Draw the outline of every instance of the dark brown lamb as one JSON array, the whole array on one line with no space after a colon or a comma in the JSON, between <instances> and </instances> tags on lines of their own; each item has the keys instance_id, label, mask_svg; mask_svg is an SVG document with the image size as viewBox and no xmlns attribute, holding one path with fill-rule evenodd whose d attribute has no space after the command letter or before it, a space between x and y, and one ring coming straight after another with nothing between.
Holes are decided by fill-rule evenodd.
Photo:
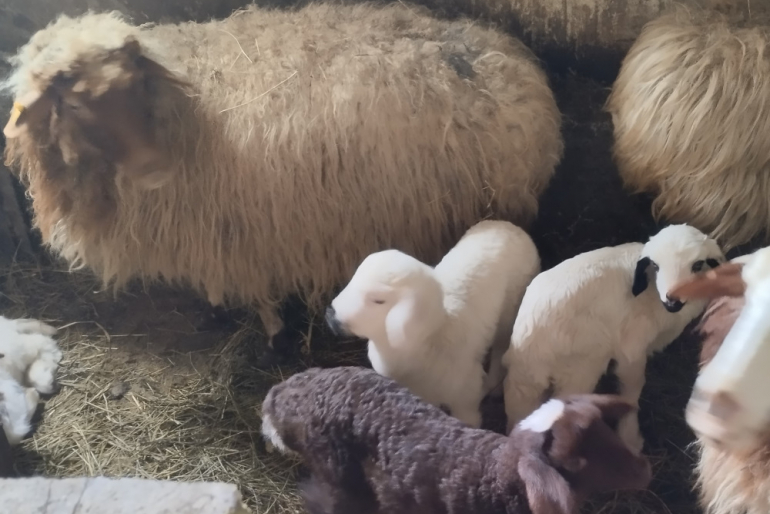
<instances>
[{"instance_id":1,"label":"dark brown lamb","mask_svg":"<svg viewBox=\"0 0 770 514\"><path fill-rule=\"evenodd\" d=\"M366 368L344 367L329 369L312 368L273 387L263 403L263 433L270 443L283 452L298 453L312 474L302 488L308 512L314 514L575 514L583 500L592 493L629 488L646 488L652 476L648 459L633 454L614 431L619 420L635 408L614 396L584 395L548 402L515 428L509 437L489 431L472 428L423 401L392 380Z\"/></svg>"}]
</instances>

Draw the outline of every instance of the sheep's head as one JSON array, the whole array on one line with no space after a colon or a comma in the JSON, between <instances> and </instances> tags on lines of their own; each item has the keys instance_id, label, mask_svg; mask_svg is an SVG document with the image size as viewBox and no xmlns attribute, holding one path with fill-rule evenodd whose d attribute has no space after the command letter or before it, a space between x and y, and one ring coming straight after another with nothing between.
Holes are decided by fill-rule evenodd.
<instances>
[{"instance_id":1,"label":"sheep's head","mask_svg":"<svg viewBox=\"0 0 770 514\"><path fill-rule=\"evenodd\" d=\"M387 250L369 255L359 266L349 283L332 302L326 313L326 320L332 330L340 334L349 334L368 339L385 339L395 346L422 340L442 322L443 312L443 292L440 284L434 276L432 268L397 250Z\"/></svg>"},{"instance_id":2,"label":"sheep's head","mask_svg":"<svg viewBox=\"0 0 770 514\"><path fill-rule=\"evenodd\" d=\"M649 284L649 273L655 273L655 285L662 303L669 312L676 313L684 308L685 302L671 293L674 287L686 279L706 272L717 267L725 261L725 257L717 242L693 227L684 224L667 226L649 240L644 246L636 266L632 288L632 293L637 296L647 289Z\"/></svg>"},{"instance_id":3,"label":"sheep's head","mask_svg":"<svg viewBox=\"0 0 770 514\"><path fill-rule=\"evenodd\" d=\"M161 83L181 84L165 68L146 56L137 38L140 31L111 14L89 15L74 19L63 17L35 35L15 58L16 69L5 85L14 92L14 108L4 130L8 143L8 161L20 164L26 177L58 207L60 215L66 215L74 209L80 210L83 217L97 218L108 216L115 207L115 179L119 174L144 188L160 187L168 178L170 158L166 149L156 140L153 107L153 96Z\"/></svg>"},{"instance_id":4,"label":"sheep's head","mask_svg":"<svg viewBox=\"0 0 770 514\"><path fill-rule=\"evenodd\" d=\"M517 425L511 435L512 439L527 438L528 442L537 444L538 448L525 449L518 470L527 488L528 497L534 513L574 512L576 502L592 494L618 490L646 488L651 480L651 465L645 457L634 453L617 433L617 425L624 417L635 413L635 407L613 395L592 395L572 395L562 399L550 400Z\"/></svg>"}]
</instances>

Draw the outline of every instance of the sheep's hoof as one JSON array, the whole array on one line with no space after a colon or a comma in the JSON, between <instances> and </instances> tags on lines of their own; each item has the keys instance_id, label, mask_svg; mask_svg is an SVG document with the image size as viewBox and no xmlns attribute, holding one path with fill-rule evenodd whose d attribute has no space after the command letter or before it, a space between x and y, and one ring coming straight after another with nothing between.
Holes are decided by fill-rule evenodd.
<instances>
[{"instance_id":1,"label":"sheep's hoof","mask_svg":"<svg viewBox=\"0 0 770 514\"><path fill-rule=\"evenodd\" d=\"M265 449L268 454L271 454L275 452L275 446L269 441L265 441Z\"/></svg>"}]
</instances>

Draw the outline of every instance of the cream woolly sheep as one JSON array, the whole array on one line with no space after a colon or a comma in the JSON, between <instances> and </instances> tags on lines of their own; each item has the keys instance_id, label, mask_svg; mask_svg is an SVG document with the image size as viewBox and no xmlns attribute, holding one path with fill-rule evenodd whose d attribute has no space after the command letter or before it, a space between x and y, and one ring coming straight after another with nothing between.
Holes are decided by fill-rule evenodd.
<instances>
[{"instance_id":1,"label":"cream woolly sheep","mask_svg":"<svg viewBox=\"0 0 770 514\"><path fill-rule=\"evenodd\" d=\"M484 396L502 383L503 373L501 358L508 346L514 321L525 289L541 268L537 248L525 231L507 221L481 221L466 232L454 248L433 268L399 251L388 250L369 255L361 264L348 284L333 301L327 312L327 320L333 329L369 339L368 354L373 367L378 373L393 378L429 403L449 409L450 413L473 427L481 426L480 404ZM489 355L489 373L484 372L484 360Z\"/></svg>"},{"instance_id":2,"label":"cream woolly sheep","mask_svg":"<svg viewBox=\"0 0 770 514\"><path fill-rule=\"evenodd\" d=\"M468 21L447 22L430 18L422 9L400 5L312 5L296 11L262 10L252 6L223 21L133 27L114 14L90 14L77 18L62 17L37 34L19 52L8 84L20 106L6 128L8 162L19 168L32 196L36 223L47 243L70 263L88 266L117 287L136 277L187 283L205 293L214 305L230 300L255 304L271 336L282 327L274 306L288 295L298 293L317 309L367 254L392 246L432 262L468 227L486 215L499 215L525 225L536 215L538 201L562 153L560 116L545 76L529 50L517 40Z\"/></svg>"},{"instance_id":3,"label":"cream woolly sheep","mask_svg":"<svg viewBox=\"0 0 770 514\"><path fill-rule=\"evenodd\" d=\"M767 236L770 232L770 144L764 134L770 133L770 62L768 58L770 31L761 22L770 20L766 15L754 17L755 27L730 23L712 11L681 9L648 23L626 57L606 105L613 119L615 137L614 154L622 178L630 189L656 194L652 209L656 215L672 221L689 223L717 238L726 250L759 235Z\"/></svg>"},{"instance_id":4,"label":"cream woolly sheep","mask_svg":"<svg viewBox=\"0 0 770 514\"><path fill-rule=\"evenodd\" d=\"M504 389L508 424L512 426L534 410L551 390L555 396L592 392L611 360L615 361L622 397L636 405L645 382L645 370L648 354L665 349L703 309L706 303L699 300L684 303L669 296L669 290L684 278L718 266L725 258L716 242L689 225L674 225L663 229L646 243L629 243L587 252L567 260L537 276L527 288L513 330L510 347L502 359L507 369ZM621 435L636 451L641 451L643 443L635 416L627 418L619 429ZM655 275L653 283L648 278L651 271Z\"/></svg>"},{"instance_id":5,"label":"cream woolly sheep","mask_svg":"<svg viewBox=\"0 0 770 514\"><path fill-rule=\"evenodd\" d=\"M576 514L581 503L591 494L615 489L646 488L651 476L649 461L633 454L612 428L634 408L612 396L590 395L553 400L523 422L508 437L493 432L471 428L422 400L394 381L365 368L345 367L324 370L316 368L293 376L272 388L263 403L263 433L268 441L281 451L299 454L312 473L310 480L302 489L309 514L440 514L445 513Z\"/></svg>"}]
</instances>

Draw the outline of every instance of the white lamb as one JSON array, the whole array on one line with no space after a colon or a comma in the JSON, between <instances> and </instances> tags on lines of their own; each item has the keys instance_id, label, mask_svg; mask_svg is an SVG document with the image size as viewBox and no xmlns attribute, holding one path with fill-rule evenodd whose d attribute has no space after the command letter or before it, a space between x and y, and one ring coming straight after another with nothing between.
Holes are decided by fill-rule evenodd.
<instances>
[{"instance_id":1,"label":"white lamb","mask_svg":"<svg viewBox=\"0 0 770 514\"><path fill-rule=\"evenodd\" d=\"M39 402L39 394L52 394L55 390L55 377L62 355L56 342L50 337L57 332L55 328L40 321L32 319L9 319L0 315L0 421L10 445L18 444L31 430L31 420Z\"/></svg>"},{"instance_id":2,"label":"white lamb","mask_svg":"<svg viewBox=\"0 0 770 514\"><path fill-rule=\"evenodd\" d=\"M620 395L636 406L645 382L645 369L648 356L667 347L705 307L705 301L681 302L667 294L681 280L718 266L726 259L717 243L698 230L688 225L672 225L663 229L646 243L629 243L587 252L567 260L537 276L527 288L513 330L510 347L502 359L507 372L504 384L506 411L509 429L530 414L548 397L592 392L612 359L617 363L616 373L620 383ZM640 452L643 444L636 415L623 420L619 433L632 448Z\"/></svg>"},{"instance_id":3,"label":"white lamb","mask_svg":"<svg viewBox=\"0 0 770 514\"><path fill-rule=\"evenodd\" d=\"M4 369L10 377L20 384L34 387L40 394L52 394L55 390L55 375L62 357L62 353L51 336L57 332L55 328L37 320L31 319L21 319L13 320L0 316L0 368Z\"/></svg>"},{"instance_id":4,"label":"white lamb","mask_svg":"<svg viewBox=\"0 0 770 514\"><path fill-rule=\"evenodd\" d=\"M10 445L17 445L31 430L31 422L39 401L39 394L35 389L22 386L4 369L0 366L0 422Z\"/></svg>"},{"instance_id":5,"label":"white lamb","mask_svg":"<svg viewBox=\"0 0 770 514\"><path fill-rule=\"evenodd\" d=\"M504 370L500 361L508 346L513 323L526 287L540 270L540 259L534 243L526 232L511 223L500 221L483 221L470 228L452 250L433 268L399 251L387 250L369 255L360 265L348 285L333 301L327 312L327 321L334 332L351 334L369 339L368 355L375 371L398 382L426 401L448 410L451 414L472 427L481 426L480 404L485 395L502 385ZM489 355L489 372L484 371L484 360Z\"/></svg>"}]
</instances>

